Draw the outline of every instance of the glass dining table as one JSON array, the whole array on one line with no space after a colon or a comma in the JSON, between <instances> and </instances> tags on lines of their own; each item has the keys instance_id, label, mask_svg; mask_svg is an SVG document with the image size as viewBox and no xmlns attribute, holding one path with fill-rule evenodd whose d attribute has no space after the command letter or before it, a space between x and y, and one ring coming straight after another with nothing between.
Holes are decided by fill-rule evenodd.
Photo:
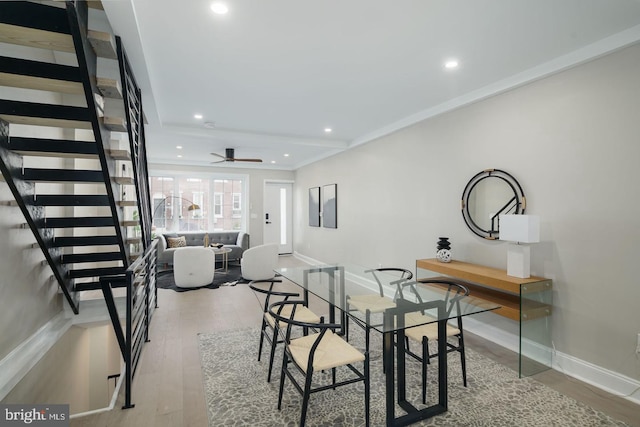
<instances>
[{"instance_id":1,"label":"glass dining table","mask_svg":"<svg viewBox=\"0 0 640 427\"><path fill-rule=\"evenodd\" d=\"M382 320L365 316L347 305L350 296L379 294L379 286L369 268L351 264L324 264L299 267L279 268L275 270L278 274L302 288L306 302L311 294L328 303L330 323L341 323L343 334L347 325L347 316L364 327L377 331L382 334L385 381L385 413L387 426L406 426L442 413L447 412L448 398L447 357L445 329L448 320L461 316L465 316L497 309L499 305L469 296L459 297L454 304L444 288L435 284L413 282L409 287L406 283L397 282L399 277L387 273L375 271L380 283L386 284L384 291L386 296L395 302L394 306L386 309L382 314ZM406 328L421 325L408 320L405 315L420 311L433 321L424 323L438 323L438 344L438 403L429 406L418 408L407 400L405 354L404 345L394 345L394 340L398 343L404 343ZM396 403L404 413L396 416Z\"/></svg>"}]
</instances>

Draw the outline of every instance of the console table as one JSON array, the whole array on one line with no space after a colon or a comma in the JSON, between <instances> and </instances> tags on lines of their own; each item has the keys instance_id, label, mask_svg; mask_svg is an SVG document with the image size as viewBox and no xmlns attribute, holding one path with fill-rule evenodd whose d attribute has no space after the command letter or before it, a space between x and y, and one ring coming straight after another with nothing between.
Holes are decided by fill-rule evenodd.
<instances>
[{"instance_id":1,"label":"console table","mask_svg":"<svg viewBox=\"0 0 640 427\"><path fill-rule=\"evenodd\" d=\"M519 322L519 377L532 375L550 368L552 352L551 336L552 292L552 280L540 277L520 278L508 276L504 270L458 261L443 263L433 259L416 260L416 280L438 277L443 275L461 280L467 283L471 297L487 300L501 305L494 313Z\"/></svg>"}]
</instances>

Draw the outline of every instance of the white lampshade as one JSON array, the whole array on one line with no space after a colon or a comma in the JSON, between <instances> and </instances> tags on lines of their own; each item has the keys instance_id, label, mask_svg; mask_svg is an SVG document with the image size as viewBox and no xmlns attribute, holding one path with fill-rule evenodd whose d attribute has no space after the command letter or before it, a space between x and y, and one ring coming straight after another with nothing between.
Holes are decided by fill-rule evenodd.
<instances>
[{"instance_id":1,"label":"white lampshade","mask_svg":"<svg viewBox=\"0 0 640 427\"><path fill-rule=\"evenodd\" d=\"M533 215L499 215L499 240L524 243L536 243L540 241L540 220L539 216Z\"/></svg>"}]
</instances>

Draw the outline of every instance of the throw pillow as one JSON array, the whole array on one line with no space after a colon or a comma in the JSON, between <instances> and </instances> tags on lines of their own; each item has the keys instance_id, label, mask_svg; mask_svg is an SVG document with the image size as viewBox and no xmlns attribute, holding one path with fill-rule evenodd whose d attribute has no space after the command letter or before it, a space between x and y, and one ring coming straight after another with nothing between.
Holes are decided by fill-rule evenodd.
<instances>
[{"instance_id":1,"label":"throw pillow","mask_svg":"<svg viewBox=\"0 0 640 427\"><path fill-rule=\"evenodd\" d=\"M173 248L186 247L186 240L185 236L180 236L182 237L172 238L167 238L167 244L168 248Z\"/></svg>"}]
</instances>

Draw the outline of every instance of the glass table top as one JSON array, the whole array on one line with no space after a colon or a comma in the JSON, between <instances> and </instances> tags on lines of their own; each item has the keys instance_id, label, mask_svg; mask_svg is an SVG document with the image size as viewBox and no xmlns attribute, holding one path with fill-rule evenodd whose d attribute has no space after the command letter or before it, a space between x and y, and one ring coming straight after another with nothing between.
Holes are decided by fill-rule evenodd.
<instances>
[{"instance_id":1,"label":"glass table top","mask_svg":"<svg viewBox=\"0 0 640 427\"><path fill-rule=\"evenodd\" d=\"M479 313L496 309L501 307L494 303L469 296L456 295L454 290L449 292L446 284L433 282L438 279L430 279L432 283L401 280L399 274L376 271L372 269L352 264L325 264L308 266L279 268L275 270L278 274L342 311L358 319L368 326L381 332L388 332L447 319ZM367 317L362 310L370 306L371 315Z\"/></svg>"}]
</instances>

